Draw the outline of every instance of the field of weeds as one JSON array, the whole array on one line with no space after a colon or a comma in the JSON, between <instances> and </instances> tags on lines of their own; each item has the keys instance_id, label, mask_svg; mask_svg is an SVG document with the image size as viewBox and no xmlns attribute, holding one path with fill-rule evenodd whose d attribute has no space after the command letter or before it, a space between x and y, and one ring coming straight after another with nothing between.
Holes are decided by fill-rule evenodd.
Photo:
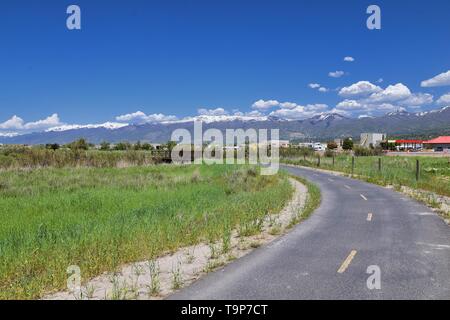
<instances>
[{"instance_id":1,"label":"field of weeds","mask_svg":"<svg viewBox=\"0 0 450 320\"><path fill-rule=\"evenodd\" d=\"M7 170L0 173L0 214L2 221L0 228L0 299L36 299L46 293L66 288L67 266L76 265L80 267L83 279L87 279L106 271L111 271L128 262L150 259L184 246L192 245L202 241L213 241L225 236L234 228L248 225L269 213L279 212L292 195L292 187L285 175L261 176L257 168L246 166L175 166L164 165L160 166L117 168L43 168L31 170Z\"/></svg>"}]
</instances>

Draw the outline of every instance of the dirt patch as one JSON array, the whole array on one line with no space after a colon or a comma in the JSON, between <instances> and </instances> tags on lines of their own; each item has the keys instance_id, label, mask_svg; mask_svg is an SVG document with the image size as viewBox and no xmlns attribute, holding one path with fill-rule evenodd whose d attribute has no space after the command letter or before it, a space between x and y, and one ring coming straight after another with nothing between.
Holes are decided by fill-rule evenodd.
<instances>
[{"instance_id":1,"label":"dirt patch","mask_svg":"<svg viewBox=\"0 0 450 320\"><path fill-rule=\"evenodd\" d=\"M427 205L434 211L443 217L444 221L450 226L450 197L443 196L429 191L423 190L418 190L404 186L401 186L399 191Z\"/></svg>"},{"instance_id":2,"label":"dirt patch","mask_svg":"<svg viewBox=\"0 0 450 320\"><path fill-rule=\"evenodd\" d=\"M260 222L260 233L253 235L246 235L243 230L234 230L226 241L223 240L215 243L203 243L193 246L182 248L172 254L163 256L151 261L143 261L126 265L121 268L120 272L112 273L105 273L89 281L79 289L55 293L44 297L45 300L112 299L116 300L123 299L163 299L177 290L192 283L206 273L213 271L238 258L242 257L261 245L271 242L289 229L301 216L307 200L307 187L295 179L289 179L295 189L293 197L287 206L278 214L270 215Z\"/></svg>"}]
</instances>

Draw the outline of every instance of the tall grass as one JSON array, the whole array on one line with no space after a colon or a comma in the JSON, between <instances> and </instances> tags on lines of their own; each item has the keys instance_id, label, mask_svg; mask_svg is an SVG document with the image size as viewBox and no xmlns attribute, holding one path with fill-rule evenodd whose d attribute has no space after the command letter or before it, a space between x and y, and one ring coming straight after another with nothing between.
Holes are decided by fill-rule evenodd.
<instances>
[{"instance_id":1,"label":"tall grass","mask_svg":"<svg viewBox=\"0 0 450 320\"><path fill-rule=\"evenodd\" d=\"M448 158L430 157L391 157L387 156L381 157L372 157L355 157L355 161L354 174L361 178L373 183L384 185L393 185L404 186L431 191L441 195L450 196L450 163ZM347 155L335 156L335 161L333 166L333 159L329 157L322 157L320 161L320 168L352 174L352 158ZM296 158L291 157L282 159L284 163L314 167L317 168L318 162L317 157ZM420 173L418 182L416 179L416 160L418 159L420 163ZM381 170L379 170L378 161L381 158Z\"/></svg>"},{"instance_id":2,"label":"tall grass","mask_svg":"<svg viewBox=\"0 0 450 320\"><path fill-rule=\"evenodd\" d=\"M54 150L35 147L13 146L0 148L0 169L7 170L11 169L24 168L56 167L57 168L82 166L87 167L97 167L101 168L146 165L153 164L161 162L161 157L156 157L153 152L138 150L116 151L80 150L62 149Z\"/></svg>"},{"instance_id":3,"label":"tall grass","mask_svg":"<svg viewBox=\"0 0 450 320\"><path fill-rule=\"evenodd\" d=\"M292 188L285 175L261 176L257 169L246 166L161 166L118 168L44 168L32 170L8 170L0 173L0 299L20 298L25 299L37 298L50 291L64 289L67 277L66 270L69 265L80 265L82 279L86 280L105 271L110 271L127 262L150 259L183 246L192 245L201 241L219 240L225 238L230 227L244 226L259 219L267 214L280 211L292 195Z\"/></svg>"}]
</instances>

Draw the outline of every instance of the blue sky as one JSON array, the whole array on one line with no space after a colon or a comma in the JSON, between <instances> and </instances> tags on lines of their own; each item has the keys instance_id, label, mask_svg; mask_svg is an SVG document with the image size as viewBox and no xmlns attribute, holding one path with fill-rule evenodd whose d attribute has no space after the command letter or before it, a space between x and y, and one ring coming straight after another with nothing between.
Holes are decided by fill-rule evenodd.
<instances>
[{"instance_id":1,"label":"blue sky","mask_svg":"<svg viewBox=\"0 0 450 320\"><path fill-rule=\"evenodd\" d=\"M450 63L450 4L449 0L409 1L365 1L361 0L329 1L266 1L262 0L192 1L102 1L98 0L40 1L4 0L0 9L0 134L30 132L64 124L94 124L108 121L128 123L165 120L202 114L275 115L290 119L299 119L323 112L337 111L350 116L376 115L402 108L412 111L424 111L450 105ZM372 4L380 5L382 15L382 30L368 30L366 26L366 8ZM76 3L81 9L81 30L67 30L66 25L66 7ZM344 57L352 57L355 61L344 61ZM434 81L421 83L437 76Z\"/></svg>"}]
</instances>

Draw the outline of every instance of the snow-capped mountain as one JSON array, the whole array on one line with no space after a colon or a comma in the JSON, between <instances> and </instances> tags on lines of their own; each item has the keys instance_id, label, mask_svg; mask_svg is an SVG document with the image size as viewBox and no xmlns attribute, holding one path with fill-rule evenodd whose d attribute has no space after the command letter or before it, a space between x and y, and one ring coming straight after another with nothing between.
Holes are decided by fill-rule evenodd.
<instances>
[{"instance_id":1,"label":"snow-capped mountain","mask_svg":"<svg viewBox=\"0 0 450 320\"><path fill-rule=\"evenodd\" d=\"M27 134L19 136L0 136L0 143L23 144L67 143L82 137L93 143L98 143L105 141L113 143L123 141L147 141L155 143L163 143L171 139L172 132L177 129L186 129L193 134L193 126L194 120L203 120L203 131L211 128L220 129L224 134L226 129L280 129L280 139L299 140L319 140L324 141L335 138L352 136L357 139L362 132L380 132L392 135L401 135L409 137L428 136L432 137L437 135L450 134L450 107L426 112L410 113L401 110L378 117L348 118L337 113L324 113L308 119L289 121L285 119L270 116L266 117L238 115L201 116L160 123L150 123L134 125L129 125L121 123L106 123L98 125L63 126L42 132Z\"/></svg>"},{"instance_id":2,"label":"snow-capped mountain","mask_svg":"<svg viewBox=\"0 0 450 320\"><path fill-rule=\"evenodd\" d=\"M84 129L90 129L103 128L107 129L112 130L127 126L129 124L121 123L110 122L106 122L102 124L97 124L77 125L78 124L70 125L64 125L47 129L46 132L59 132L71 130Z\"/></svg>"}]
</instances>

